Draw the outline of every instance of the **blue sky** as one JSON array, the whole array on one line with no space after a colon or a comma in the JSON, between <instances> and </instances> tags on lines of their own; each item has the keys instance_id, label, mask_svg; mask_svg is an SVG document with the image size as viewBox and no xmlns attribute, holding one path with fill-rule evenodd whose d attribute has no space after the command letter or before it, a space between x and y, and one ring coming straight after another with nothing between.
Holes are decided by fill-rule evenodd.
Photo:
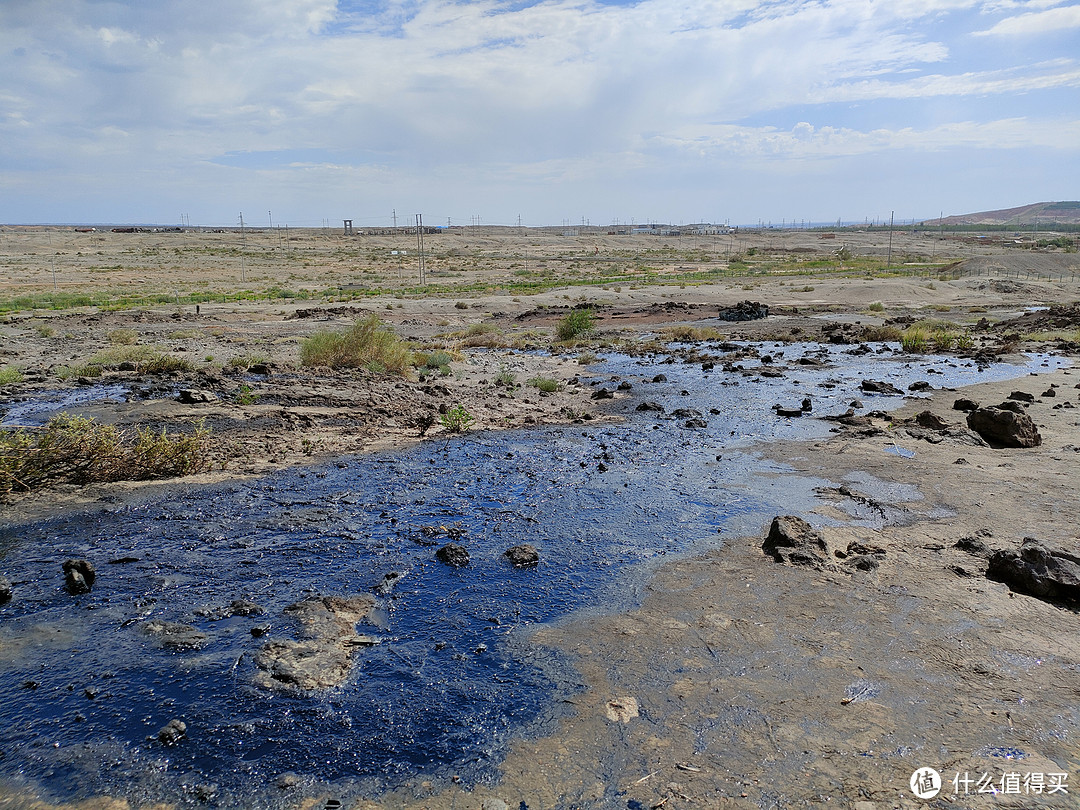
<instances>
[{"instance_id":1,"label":"blue sky","mask_svg":"<svg viewBox=\"0 0 1080 810\"><path fill-rule=\"evenodd\" d=\"M544 224L646 221L739 223L913 218L1080 198L1080 4L1052 0L755 0L464 2L445 0L220 0L212 4L182 0L1 0L0 22L0 223L142 222L230 225L238 221L312 226L351 217L359 226L422 215L430 223Z\"/></svg>"}]
</instances>

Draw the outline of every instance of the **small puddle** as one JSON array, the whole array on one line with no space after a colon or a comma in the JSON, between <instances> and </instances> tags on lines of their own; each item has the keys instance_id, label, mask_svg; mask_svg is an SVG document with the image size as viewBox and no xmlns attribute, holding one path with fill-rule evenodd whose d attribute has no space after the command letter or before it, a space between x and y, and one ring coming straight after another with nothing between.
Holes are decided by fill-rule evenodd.
<instances>
[{"instance_id":1,"label":"small puddle","mask_svg":"<svg viewBox=\"0 0 1080 810\"><path fill-rule=\"evenodd\" d=\"M756 532L775 513L810 513L823 482L754 456L750 447L765 440L826 436L830 424L811 419L777 418L770 406L813 397L814 414L842 411L856 397L869 409L899 404L901 398L860 396L857 383L867 375L905 388L936 367L935 384L949 385L1019 376L1054 358L1034 358L1028 366L996 366L983 372L952 360L867 359L830 346L825 367L799 367L778 378L702 371L701 366L613 357L589 369L601 379L630 381L632 398L609 403L626 414L625 424L469 434L395 453L370 455L220 486L184 489L152 502L0 530L0 571L14 583L16 598L0 610L0 777L32 779L51 798L70 800L104 792L166 802L193 795L213 806L282 806L287 800L271 785L289 770L347 792L375 794L416 777L470 782L495 778L502 753L513 735L549 733L579 681L566 661L530 642L532 628L579 611L619 611L634 606L653 569L667 558L721 545L725 538ZM285 607L310 595L379 593L372 624L357 628L382 643L356 652L354 676L341 687L308 697L271 693L253 686L253 656L267 640L293 639L295 628L281 613ZM138 630L150 618L192 624L209 638L201 650L182 652L158 648ZM98 568L93 593L75 598L62 591L61 562L84 556ZM453 570L436 561L432 544L447 543L450 529L472 556L469 566ZM520 542L537 546L541 563L534 569L514 570L502 553ZM265 609L265 615L214 620L212 612L236 599L249 599ZM172 748L147 740L173 718L185 721L188 737ZM764 344L760 353L783 353L786 363L821 347ZM687 418L670 415L679 407L700 411L703 426L686 428ZM662 404L663 414L634 410L644 400ZM663 372L667 383L645 382Z\"/></svg>"}]
</instances>

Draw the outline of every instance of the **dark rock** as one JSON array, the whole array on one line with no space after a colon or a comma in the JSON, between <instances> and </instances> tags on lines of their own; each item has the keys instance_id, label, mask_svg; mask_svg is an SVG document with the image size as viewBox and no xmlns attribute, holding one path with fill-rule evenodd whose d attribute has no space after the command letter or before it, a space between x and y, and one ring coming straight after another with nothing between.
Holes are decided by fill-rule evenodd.
<instances>
[{"instance_id":1,"label":"dark rock","mask_svg":"<svg viewBox=\"0 0 1080 810\"><path fill-rule=\"evenodd\" d=\"M856 399L849 402L849 407L859 409L861 409L865 406L861 400Z\"/></svg>"},{"instance_id":2,"label":"dark rock","mask_svg":"<svg viewBox=\"0 0 1080 810\"><path fill-rule=\"evenodd\" d=\"M992 550L979 538L971 536L961 538L954 544L954 548L976 556L988 557L992 554Z\"/></svg>"},{"instance_id":3,"label":"dark rock","mask_svg":"<svg viewBox=\"0 0 1080 810\"><path fill-rule=\"evenodd\" d=\"M0 606L10 601L13 596L13 592L11 582L6 577L0 576Z\"/></svg>"},{"instance_id":4,"label":"dark rock","mask_svg":"<svg viewBox=\"0 0 1080 810\"><path fill-rule=\"evenodd\" d=\"M157 739L162 743L168 746L175 745L186 736L187 725L181 720L174 719L171 720L157 732Z\"/></svg>"},{"instance_id":5,"label":"dark rock","mask_svg":"<svg viewBox=\"0 0 1080 810\"><path fill-rule=\"evenodd\" d=\"M920 426L931 430L938 431L946 430L950 425L944 419L928 410L926 410L917 414L914 418L915 422Z\"/></svg>"},{"instance_id":6,"label":"dark rock","mask_svg":"<svg viewBox=\"0 0 1080 810\"><path fill-rule=\"evenodd\" d=\"M769 314L769 306L747 300L739 303L734 306L720 309L718 315L718 319L726 321L746 321L766 318Z\"/></svg>"},{"instance_id":7,"label":"dark rock","mask_svg":"<svg viewBox=\"0 0 1080 810\"><path fill-rule=\"evenodd\" d=\"M810 397L803 398L801 405L801 410L804 412L811 412L813 409L812 401Z\"/></svg>"},{"instance_id":8,"label":"dark rock","mask_svg":"<svg viewBox=\"0 0 1080 810\"><path fill-rule=\"evenodd\" d=\"M209 391L198 389L181 389L176 399L183 404L198 404L214 402L219 398L213 393Z\"/></svg>"},{"instance_id":9,"label":"dark rock","mask_svg":"<svg viewBox=\"0 0 1080 810\"><path fill-rule=\"evenodd\" d=\"M970 412L979 409L979 403L973 400L966 398L959 398L954 401L952 408L955 410Z\"/></svg>"},{"instance_id":10,"label":"dark rock","mask_svg":"<svg viewBox=\"0 0 1080 810\"><path fill-rule=\"evenodd\" d=\"M708 427L708 423L703 419L697 418L687 419L683 426L690 429L704 429Z\"/></svg>"},{"instance_id":11,"label":"dark rock","mask_svg":"<svg viewBox=\"0 0 1080 810\"><path fill-rule=\"evenodd\" d=\"M81 594L90 592L96 579L96 573L90 562L84 559L67 559L62 566L67 590L73 595Z\"/></svg>"},{"instance_id":12,"label":"dark rock","mask_svg":"<svg viewBox=\"0 0 1080 810\"><path fill-rule=\"evenodd\" d=\"M967 425L993 446L1024 448L1034 447L1041 444L1041 436L1031 419L1025 413L1017 413L999 408L979 408L967 415Z\"/></svg>"},{"instance_id":13,"label":"dark rock","mask_svg":"<svg viewBox=\"0 0 1080 810\"><path fill-rule=\"evenodd\" d=\"M695 409L689 408L678 408L672 412L672 416L682 419L685 418L696 418L702 416L701 412Z\"/></svg>"},{"instance_id":14,"label":"dark rock","mask_svg":"<svg viewBox=\"0 0 1080 810\"><path fill-rule=\"evenodd\" d=\"M1008 395L1006 399L1029 403L1034 402L1034 395L1023 391L1013 391Z\"/></svg>"},{"instance_id":15,"label":"dark rock","mask_svg":"<svg viewBox=\"0 0 1080 810\"><path fill-rule=\"evenodd\" d=\"M1026 414L1026 405L1019 401L1007 400L996 406L998 408L1020 414Z\"/></svg>"},{"instance_id":16,"label":"dark rock","mask_svg":"<svg viewBox=\"0 0 1080 810\"><path fill-rule=\"evenodd\" d=\"M875 571L880 565L880 559L875 555L867 554L849 556L845 561L846 564L863 571Z\"/></svg>"},{"instance_id":17,"label":"dark rock","mask_svg":"<svg viewBox=\"0 0 1080 810\"><path fill-rule=\"evenodd\" d=\"M591 399L595 400L610 399L614 398L614 391L604 388L600 388L592 393Z\"/></svg>"},{"instance_id":18,"label":"dark rock","mask_svg":"<svg viewBox=\"0 0 1080 810\"><path fill-rule=\"evenodd\" d=\"M768 533L762 545L763 551L771 556L778 562L822 568L827 565L823 555L827 550L827 546L822 535L814 529L804 520L796 516L778 516L773 519Z\"/></svg>"},{"instance_id":19,"label":"dark rock","mask_svg":"<svg viewBox=\"0 0 1080 810\"><path fill-rule=\"evenodd\" d=\"M809 356L805 356L798 359L797 364L810 367L823 367L827 365L823 360Z\"/></svg>"},{"instance_id":20,"label":"dark rock","mask_svg":"<svg viewBox=\"0 0 1080 810\"><path fill-rule=\"evenodd\" d=\"M248 371L251 374L261 376L268 376L271 374L271 370L270 366L264 363L257 363L249 366Z\"/></svg>"},{"instance_id":21,"label":"dark rock","mask_svg":"<svg viewBox=\"0 0 1080 810\"><path fill-rule=\"evenodd\" d=\"M1077 603L1080 599L1080 557L1061 550L1048 547L1033 538L1025 538L1017 551L998 551L991 555L987 575L989 579L1005 583L1011 590L1031 595L1045 600Z\"/></svg>"},{"instance_id":22,"label":"dark rock","mask_svg":"<svg viewBox=\"0 0 1080 810\"><path fill-rule=\"evenodd\" d=\"M1043 392L1042 396L1046 398L1051 398L1056 397L1057 393L1055 388L1052 387Z\"/></svg>"},{"instance_id":23,"label":"dark rock","mask_svg":"<svg viewBox=\"0 0 1080 810\"><path fill-rule=\"evenodd\" d=\"M800 417L804 414L802 408L788 408L778 405L774 405L773 409L778 417Z\"/></svg>"},{"instance_id":24,"label":"dark rock","mask_svg":"<svg viewBox=\"0 0 1080 810\"><path fill-rule=\"evenodd\" d=\"M891 395L902 396L903 392L888 382L869 380L862 380L860 384L860 388L863 392L884 395Z\"/></svg>"},{"instance_id":25,"label":"dark rock","mask_svg":"<svg viewBox=\"0 0 1080 810\"><path fill-rule=\"evenodd\" d=\"M621 391L625 391L632 390L633 386L629 381L622 381L617 385L617 390Z\"/></svg>"},{"instance_id":26,"label":"dark rock","mask_svg":"<svg viewBox=\"0 0 1080 810\"><path fill-rule=\"evenodd\" d=\"M450 543L439 548L436 552L436 557L445 564L451 567L458 568L468 565L470 558L468 551L462 546Z\"/></svg>"},{"instance_id":27,"label":"dark rock","mask_svg":"<svg viewBox=\"0 0 1080 810\"><path fill-rule=\"evenodd\" d=\"M933 390L932 385L926 381L917 381L908 386L908 390L912 392L924 392Z\"/></svg>"},{"instance_id":28,"label":"dark rock","mask_svg":"<svg viewBox=\"0 0 1080 810\"><path fill-rule=\"evenodd\" d=\"M154 619L148 621L141 625L141 632L155 640L162 648L177 650L191 650L200 648L207 642L208 636L193 626L185 624Z\"/></svg>"},{"instance_id":29,"label":"dark rock","mask_svg":"<svg viewBox=\"0 0 1080 810\"><path fill-rule=\"evenodd\" d=\"M221 620L235 616L252 617L262 615L266 612L262 607L250 601L243 599L232 600L229 606L222 608L202 608L195 611L195 615L215 621Z\"/></svg>"},{"instance_id":30,"label":"dark rock","mask_svg":"<svg viewBox=\"0 0 1080 810\"><path fill-rule=\"evenodd\" d=\"M539 561L539 555L537 549L530 544L520 544L504 551L504 555L515 568L523 568L536 566Z\"/></svg>"},{"instance_id":31,"label":"dark rock","mask_svg":"<svg viewBox=\"0 0 1080 810\"><path fill-rule=\"evenodd\" d=\"M650 411L663 413L664 409L662 405L654 402L642 402L637 406L635 410L641 412Z\"/></svg>"},{"instance_id":32,"label":"dark rock","mask_svg":"<svg viewBox=\"0 0 1080 810\"><path fill-rule=\"evenodd\" d=\"M661 373L654 376L651 381L653 383L658 383L667 382L668 380L667 376Z\"/></svg>"},{"instance_id":33,"label":"dark rock","mask_svg":"<svg viewBox=\"0 0 1080 810\"><path fill-rule=\"evenodd\" d=\"M266 635L271 629L269 625L260 625L251 627L250 632L251 636L255 638L260 638Z\"/></svg>"}]
</instances>

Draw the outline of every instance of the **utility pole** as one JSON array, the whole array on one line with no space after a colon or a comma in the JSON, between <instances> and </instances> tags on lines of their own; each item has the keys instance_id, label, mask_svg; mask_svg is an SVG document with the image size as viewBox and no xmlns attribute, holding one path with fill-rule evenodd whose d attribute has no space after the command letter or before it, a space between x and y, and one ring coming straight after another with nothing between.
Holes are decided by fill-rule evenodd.
<instances>
[{"instance_id":1,"label":"utility pole","mask_svg":"<svg viewBox=\"0 0 1080 810\"><path fill-rule=\"evenodd\" d=\"M392 210L392 214L393 226L396 230L397 225L396 208Z\"/></svg>"},{"instance_id":2,"label":"utility pole","mask_svg":"<svg viewBox=\"0 0 1080 810\"><path fill-rule=\"evenodd\" d=\"M418 265L420 280L420 285L424 284L425 267L423 241L423 234L422 215L418 213L416 216L416 229L418 249Z\"/></svg>"},{"instance_id":3,"label":"utility pole","mask_svg":"<svg viewBox=\"0 0 1080 810\"><path fill-rule=\"evenodd\" d=\"M887 270L891 264L892 241L893 235L893 224L894 210L890 216L890 226L889 233L888 252L886 266Z\"/></svg>"},{"instance_id":4,"label":"utility pole","mask_svg":"<svg viewBox=\"0 0 1080 810\"><path fill-rule=\"evenodd\" d=\"M240 212L240 223L242 243L241 258L241 279L242 283L246 283L245 261L246 237L242 212Z\"/></svg>"}]
</instances>

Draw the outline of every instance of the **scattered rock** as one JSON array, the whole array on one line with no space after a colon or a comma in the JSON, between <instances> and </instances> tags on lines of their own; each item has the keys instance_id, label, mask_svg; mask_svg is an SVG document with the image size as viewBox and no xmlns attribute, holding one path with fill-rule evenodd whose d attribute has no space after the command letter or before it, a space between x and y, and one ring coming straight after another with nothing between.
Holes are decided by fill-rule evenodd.
<instances>
[{"instance_id":1,"label":"scattered rock","mask_svg":"<svg viewBox=\"0 0 1080 810\"><path fill-rule=\"evenodd\" d=\"M140 628L142 633L152 638L163 648L177 650L189 650L201 648L208 641L208 636L193 626L185 624L153 619L142 624Z\"/></svg>"},{"instance_id":2,"label":"scattered rock","mask_svg":"<svg viewBox=\"0 0 1080 810\"><path fill-rule=\"evenodd\" d=\"M96 573L91 563L84 559L67 559L62 566L67 590L73 595L90 593L96 579Z\"/></svg>"},{"instance_id":3,"label":"scattered rock","mask_svg":"<svg viewBox=\"0 0 1080 810\"><path fill-rule=\"evenodd\" d=\"M1033 538L1025 538L1017 551L998 550L991 556L986 576L990 579L1005 583L1012 590L1031 595L1049 601L1080 602L1080 556L1046 546Z\"/></svg>"},{"instance_id":4,"label":"scattered rock","mask_svg":"<svg viewBox=\"0 0 1080 810\"><path fill-rule=\"evenodd\" d=\"M957 398L951 407L955 410L968 412L976 410L979 408L979 403L973 400L966 398Z\"/></svg>"},{"instance_id":5,"label":"scattered rock","mask_svg":"<svg viewBox=\"0 0 1080 810\"><path fill-rule=\"evenodd\" d=\"M993 446L1023 448L1035 447L1041 444L1041 436L1029 416L1000 408L988 407L979 409L968 414L967 423L970 428Z\"/></svg>"},{"instance_id":6,"label":"scattered rock","mask_svg":"<svg viewBox=\"0 0 1080 810\"><path fill-rule=\"evenodd\" d=\"M949 423L939 416L928 410L925 410L915 415L914 420L919 426L936 431L941 431L949 428Z\"/></svg>"},{"instance_id":7,"label":"scattered rock","mask_svg":"<svg viewBox=\"0 0 1080 810\"><path fill-rule=\"evenodd\" d=\"M884 395L889 395L902 396L903 392L888 382L865 379L860 382L860 388L863 392Z\"/></svg>"},{"instance_id":8,"label":"scattered rock","mask_svg":"<svg viewBox=\"0 0 1080 810\"><path fill-rule=\"evenodd\" d=\"M515 568L522 568L537 566L540 558L537 549L530 544L520 544L504 551L504 555Z\"/></svg>"},{"instance_id":9,"label":"scattered rock","mask_svg":"<svg viewBox=\"0 0 1080 810\"><path fill-rule=\"evenodd\" d=\"M708 424L706 420L699 418L693 418L688 420L684 423L684 427L690 429L704 429L708 427Z\"/></svg>"},{"instance_id":10,"label":"scattered rock","mask_svg":"<svg viewBox=\"0 0 1080 810\"><path fill-rule=\"evenodd\" d=\"M813 411L812 399L810 397L805 397L802 401L801 405L801 409L805 414Z\"/></svg>"},{"instance_id":11,"label":"scattered rock","mask_svg":"<svg viewBox=\"0 0 1080 810\"><path fill-rule=\"evenodd\" d=\"M762 545L763 551L773 557L778 562L822 568L827 565L823 555L827 550L827 546L822 535L814 529L804 520L796 516L778 516L773 519L768 533Z\"/></svg>"},{"instance_id":12,"label":"scattered rock","mask_svg":"<svg viewBox=\"0 0 1080 810\"><path fill-rule=\"evenodd\" d=\"M404 575L403 573L394 571L385 574L383 580L373 589L380 595L388 595Z\"/></svg>"},{"instance_id":13,"label":"scattered rock","mask_svg":"<svg viewBox=\"0 0 1080 810\"><path fill-rule=\"evenodd\" d=\"M0 606L10 601L13 596L13 592L11 582L6 577L0 576Z\"/></svg>"},{"instance_id":14,"label":"scattered rock","mask_svg":"<svg viewBox=\"0 0 1080 810\"><path fill-rule=\"evenodd\" d=\"M983 541L976 537L972 536L968 536L959 539L954 545L954 548L976 556L980 556L989 558L993 552Z\"/></svg>"},{"instance_id":15,"label":"scattered rock","mask_svg":"<svg viewBox=\"0 0 1080 810\"><path fill-rule=\"evenodd\" d=\"M195 611L195 615L215 621L221 620L235 616L252 617L262 615L266 612L262 607L250 601L243 599L232 600L229 605L223 608L202 608Z\"/></svg>"},{"instance_id":16,"label":"scattered rock","mask_svg":"<svg viewBox=\"0 0 1080 810\"><path fill-rule=\"evenodd\" d=\"M1035 398L1033 394L1021 391L1012 391L1005 399L1031 403L1033 403Z\"/></svg>"},{"instance_id":17,"label":"scattered rock","mask_svg":"<svg viewBox=\"0 0 1080 810\"><path fill-rule=\"evenodd\" d=\"M913 392L921 392L932 391L933 389L932 385L926 381L917 381L908 386L908 391Z\"/></svg>"},{"instance_id":18,"label":"scattered rock","mask_svg":"<svg viewBox=\"0 0 1080 810\"><path fill-rule=\"evenodd\" d=\"M801 417L804 412L802 408L788 408L777 404L772 407L778 417Z\"/></svg>"},{"instance_id":19,"label":"scattered rock","mask_svg":"<svg viewBox=\"0 0 1080 810\"><path fill-rule=\"evenodd\" d=\"M595 400L610 399L614 398L614 391L604 388L599 388L591 394L591 399Z\"/></svg>"},{"instance_id":20,"label":"scattered rock","mask_svg":"<svg viewBox=\"0 0 1080 810\"><path fill-rule=\"evenodd\" d=\"M259 376L270 376L271 372L270 366L264 363L257 363L249 366L248 371L251 374Z\"/></svg>"},{"instance_id":21,"label":"scattered rock","mask_svg":"<svg viewBox=\"0 0 1080 810\"><path fill-rule=\"evenodd\" d=\"M731 307L720 309L718 315L718 319L732 322L753 320L766 318L769 314L769 306L746 300Z\"/></svg>"},{"instance_id":22,"label":"scattered rock","mask_svg":"<svg viewBox=\"0 0 1080 810\"><path fill-rule=\"evenodd\" d=\"M678 408L672 412L672 416L680 419L701 417L702 413L696 409L688 408Z\"/></svg>"},{"instance_id":23,"label":"scattered rock","mask_svg":"<svg viewBox=\"0 0 1080 810\"><path fill-rule=\"evenodd\" d=\"M661 373L654 376L651 380L652 383L661 383L668 381L667 375Z\"/></svg>"},{"instance_id":24,"label":"scattered rock","mask_svg":"<svg viewBox=\"0 0 1080 810\"><path fill-rule=\"evenodd\" d=\"M1046 398L1052 398L1056 397L1057 393L1056 389L1053 386L1042 393L1042 396Z\"/></svg>"},{"instance_id":25,"label":"scattered rock","mask_svg":"<svg viewBox=\"0 0 1080 810\"><path fill-rule=\"evenodd\" d=\"M439 548L436 552L436 557L445 564L451 567L458 568L468 565L470 558L468 551L462 546L450 543Z\"/></svg>"},{"instance_id":26,"label":"scattered rock","mask_svg":"<svg viewBox=\"0 0 1080 810\"><path fill-rule=\"evenodd\" d=\"M637 406L635 410L641 412L658 412L663 413L665 409L661 404L649 401L642 402Z\"/></svg>"},{"instance_id":27,"label":"scattered rock","mask_svg":"<svg viewBox=\"0 0 1080 810\"><path fill-rule=\"evenodd\" d=\"M187 725L181 720L173 719L158 731L156 736L159 741L165 745L170 746L177 744L182 739L186 736Z\"/></svg>"},{"instance_id":28,"label":"scattered rock","mask_svg":"<svg viewBox=\"0 0 1080 810\"><path fill-rule=\"evenodd\" d=\"M183 389L178 392L177 401L183 404L198 404L209 403L217 401L218 397L212 392L200 389Z\"/></svg>"}]
</instances>

